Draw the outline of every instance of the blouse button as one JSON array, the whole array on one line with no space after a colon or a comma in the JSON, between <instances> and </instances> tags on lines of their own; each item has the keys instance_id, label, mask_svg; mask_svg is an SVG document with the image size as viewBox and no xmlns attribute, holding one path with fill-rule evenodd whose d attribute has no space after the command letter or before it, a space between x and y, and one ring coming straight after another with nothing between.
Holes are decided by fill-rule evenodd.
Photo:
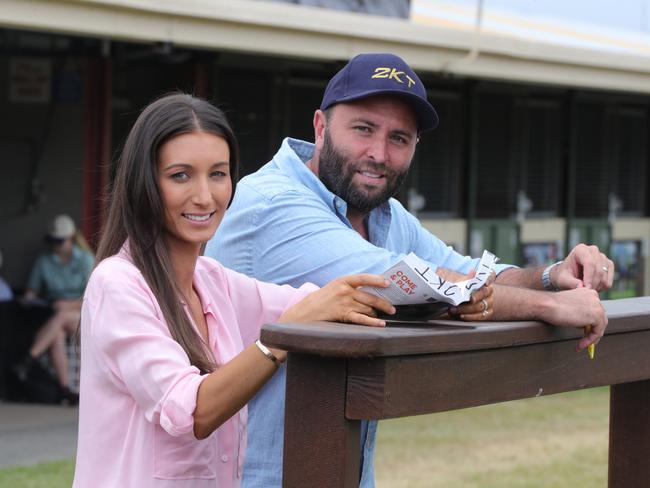
<instances>
[{"instance_id":1,"label":"blouse button","mask_svg":"<svg viewBox=\"0 0 650 488\"><path fill-rule=\"evenodd\" d=\"M223 454L221 457L221 461L225 463L227 462L229 458L228 457L226 454Z\"/></svg>"}]
</instances>

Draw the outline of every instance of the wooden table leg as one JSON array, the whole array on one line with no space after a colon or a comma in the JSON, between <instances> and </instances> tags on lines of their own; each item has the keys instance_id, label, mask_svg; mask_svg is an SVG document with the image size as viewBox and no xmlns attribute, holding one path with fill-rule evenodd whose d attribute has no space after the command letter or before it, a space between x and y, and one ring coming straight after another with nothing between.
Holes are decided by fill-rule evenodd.
<instances>
[{"instance_id":1,"label":"wooden table leg","mask_svg":"<svg viewBox=\"0 0 650 488\"><path fill-rule=\"evenodd\" d=\"M640 488L649 486L650 480L650 463L647 459L650 455L650 380L641 381L611 386L610 408L609 473L608 487L613 488Z\"/></svg>"},{"instance_id":2,"label":"wooden table leg","mask_svg":"<svg viewBox=\"0 0 650 488\"><path fill-rule=\"evenodd\" d=\"M292 353L288 354L286 393L283 482L283 488L301 488L308 487L331 488L358 488L360 473L360 421L345 419L345 405L347 366L345 359L332 359Z\"/></svg>"}]
</instances>

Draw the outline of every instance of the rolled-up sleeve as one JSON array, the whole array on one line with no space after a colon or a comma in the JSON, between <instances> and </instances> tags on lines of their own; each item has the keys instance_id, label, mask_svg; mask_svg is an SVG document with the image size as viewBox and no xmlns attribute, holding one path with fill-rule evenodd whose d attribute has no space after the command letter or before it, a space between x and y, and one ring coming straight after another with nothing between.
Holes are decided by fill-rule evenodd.
<instances>
[{"instance_id":1,"label":"rolled-up sleeve","mask_svg":"<svg viewBox=\"0 0 650 488\"><path fill-rule=\"evenodd\" d=\"M172 337L150 291L137 271L129 269L126 263L117 271L114 261L112 266L98 267L91 280L86 295L89 329L81 332L90 334L90 343L100 364L106 369L105 373L118 389L128 392L144 413L148 421L157 423L172 436L179 436L193 430L193 413L195 409L198 388L204 378L196 367L192 366L184 350Z\"/></svg>"}]
</instances>

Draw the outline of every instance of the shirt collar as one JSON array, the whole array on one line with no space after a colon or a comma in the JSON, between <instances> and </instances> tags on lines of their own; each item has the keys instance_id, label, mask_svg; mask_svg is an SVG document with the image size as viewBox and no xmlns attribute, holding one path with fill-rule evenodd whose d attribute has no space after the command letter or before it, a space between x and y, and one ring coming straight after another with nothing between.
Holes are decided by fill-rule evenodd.
<instances>
[{"instance_id":1,"label":"shirt collar","mask_svg":"<svg viewBox=\"0 0 650 488\"><path fill-rule=\"evenodd\" d=\"M202 276L203 266L202 257L199 257L196 264L195 270L193 274L193 285L199 296L202 306L204 314L209 312L212 313L212 303L210 294L206 292L206 285ZM118 256L130 262L135 265L130 250L130 246L129 239L127 239L118 252ZM183 306L186 307L187 305L186 301L181 297L179 299Z\"/></svg>"},{"instance_id":2,"label":"shirt collar","mask_svg":"<svg viewBox=\"0 0 650 488\"><path fill-rule=\"evenodd\" d=\"M292 138L285 138L275 160L279 169L293 180L299 182L320 197L341 220L351 227L347 217L347 203L343 199L331 192L311 170L306 164L313 156L315 144ZM372 244L382 247L386 244L391 221L391 208L389 202L385 202L371 211L368 217L369 240Z\"/></svg>"},{"instance_id":3,"label":"shirt collar","mask_svg":"<svg viewBox=\"0 0 650 488\"><path fill-rule=\"evenodd\" d=\"M211 313L214 315L212 308L212 302L211 295L206 290L206 285L204 281L203 270L204 272L203 266L202 257L199 257L197 261L196 268L193 277L193 284L196 291L201 301L202 306L204 314Z\"/></svg>"},{"instance_id":4,"label":"shirt collar","mask_svg":"<svg viewBox=\"0 0 650 488\"><path fill-rule=\"evenodd\" d=\"M291 138L285 138L278 154L280 157L275 161L281 171L286 174L293 180L298 182L308 188L316 194L335 212L341 212L341 204L337 205L337 201L343 202L343 216L345 216L346 206L345 202L329 190L311 170L306 163L313 157L315 146L313 143Z\"/></svg>"}]
</instances>

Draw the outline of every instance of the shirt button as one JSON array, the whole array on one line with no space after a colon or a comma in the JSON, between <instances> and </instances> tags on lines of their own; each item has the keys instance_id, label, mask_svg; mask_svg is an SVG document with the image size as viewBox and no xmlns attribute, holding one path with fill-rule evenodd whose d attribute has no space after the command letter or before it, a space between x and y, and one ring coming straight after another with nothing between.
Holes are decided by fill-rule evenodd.
<instances>
[{"instance_id":1,"label":"shirt button","mask_svg":"<svg viewBox=\"0 0 650 488\"><path fill-rule=\"evenodd\" d=\"M228 457L226 454L223 454L221 457L221 461L225 463L227 462L229 458Z\"/></svg>"}]
</instances>

